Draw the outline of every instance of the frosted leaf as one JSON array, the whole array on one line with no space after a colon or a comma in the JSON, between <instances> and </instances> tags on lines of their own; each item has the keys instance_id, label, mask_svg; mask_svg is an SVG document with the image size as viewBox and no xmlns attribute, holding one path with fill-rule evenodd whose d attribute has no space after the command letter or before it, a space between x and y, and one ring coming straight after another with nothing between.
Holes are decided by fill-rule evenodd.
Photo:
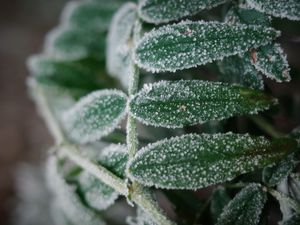
<instances>
[{"instance_id":1,"label":"frosted leaf","mask_svg":"<svg viewBox=\"0 0 300 225\"><path fill-rule=\"evenodd\" d=\"M100 89L100 84L98 83L98 79L99 74L95 71L81 63L77 62L78 63L70 62L62 62L58 60L53 59L44 55L35 56L31 57L28 61L28 66L31 73L40 82L47 84L52 83L59 86L71 89L80 89L91 90Z\"/></svg>"},{"instance_id":2,"label":"frosted leaf","mask_svg":"<svg viewBox=\"0 0 300 225\"><path fill-rule=\"evenodd\" d=\"M268 44L280 34L272 28L268 28L261 26L239 24L233 25L227 23L196 21L198 22L185 21L177 24L167 25L151 31L142 38L136 46L134 55L135 61L139 66L149 71L158 72L168 71L173 72L180 70L194 67L212 62L216 60L220 60L226 57L243 53L250 49L259 47L259 46Z\"/></svg>"},{"instance_id":3,"label":"frosted leaf","mask_svg":"<svg viewBox=\"0 0 300 225\"><path fill-rule=\"evenodd\" d=\"M128 225L157 225L149 215L139 207L137 209L137 214L135 218L131 217L128 217L126 221Z\"/></svg>"},{"instance_id":4,"label":"frosted leaf","mask_svg":"<svg viewBox=\"0 0 300 225\"><path fill-rule=\"evenodd\" d=\"M119 195L116 191L92 175L85 171L80 174L79 181L80 189L88 205L89 205L95 209L99 210L103 210L107 208L113 204L118 197Z\"/></svg>"},{"instance_id":5,"label":"frosted leaf","mask_svg":"<svg viewBox=\"0 0 300 225\"><path fill-rule=\"evenodd\" d=\"M218 221L217 225L257 225L259 222L263 207L267 200L267 196L265 192L264 192L259 184L250 184L239 192L230 202L225 208Z\"/></svg>"},{"instance_id":6,"label":"frosted leaf","mask_svg":"<svg viewBox=\"0 0 300 225\"><path fill-rule=\"evenodd\" d=\"M299 214L295 214L290 217L292 218L287 219L289 220L283 222L282 225L299 225L300 223L300 216Z\"/></svg>"},{"instance_id":7,"label":"frosted leaf","mask_svg":"<svg viewBox=\"0 0 300 225\"><path fill-rule=\"evenodd\" d=\"M277 161L294 150L296 143L291 139L286 138L276 139L272 142L262 137L253 137L246 134L244 135L228 133L226 134L204 134L200 135L192 134L185 135L169 139L165 139L149 145L141 149L129 163L128 175L132 179L146 186L154 186L158 188L177 189L196 189L205 187L230 180L241 174L253 171L258 168L262 168L269 164Z\"/></svg>"},{"instance_id":8,"label":"frosted leaf","mask_svg":"<svg viewBox=\"0 0 300 225\"><path fill-rule=\"evenodd\" d=\"M258 50L251 53L252 55L255 54L255 57L251 57L249 54L249 58L252 58L251 62L257 70L261 72L266 76L271 79L273 79L277 81L278 82L287 82L291 80L289 72L290 70L286 57L286 56L283 51L283 50L279 44L268 44L270 45L263 46L259 48L258 49Z\"/></svg>"},{"instance_id":9,"label":"frosted leaf","mask_svg":"<svg viewBox=\"0 0 300 225\"><path fill-rule=\"evenodd\" d=\"M244 56L232 56L230 57L224 58L223 60L218 62L218 65L221 72L220 80L223 82L234 83L239 84L243 86L255 89L263 90L264 89L264 85L262 77L257 71L251 63L249 59L248 59Z\"/></svg>"},{"instance_id":10,"label":"frosted leaf","mask_svg":"<svg viewBox=\"0 0 300 225\"><path fill-rule=\"evenodd\" d=\"M156 24L168 22L173 20L177 20L183 17L193 15L204 9L210 9L229 0L141 0L139 4L139 16L144 20L150 23L154 23Z\"/></svg>"},{"instance_id":11,"label":"frosted leaf","mask_svg":"<svg viewBox=\"0 0 300 225\"><path fill-rule=\"evenodd\" d=\"M299 202L300 202L300 174L298 173L294 173L290 175L289 190L290 195Z\"/></svg>"},{"instance_id":12,"label":"frosted leaf","mask_svg":"<svg viewBox=\"0 0 300 225\"><path fill-rule=\"evenodd\" d=\"M103 61L105 57L105 34L101 31L91 30L87 31L86 29L73 27L62 26L57 28L50 32L46 38L45 49L46 53L55 58L59 60L70 61L75 60L79 60L87 58L92 58L101 61Z\"/></svg>"},{"instance_id":13,"label":"frosted leaf","mask_svg":"<svg viewBox=\"0 0 300 225\"><path fill-rule=\"evenodd\" d=\"M62 116L62 122L69 136L76 141L82 143L90 142L95 141L108 134L114 130L117 126L120 121L124 118L126 111L127 98L125 94L120 91L114 90L103 90L99 91L95 91L79 100L74 106L65 112Z\"/></svg>"},{"instance_id":14,"label":"frosted leaf","mask_svg":"<svg viewBox=\"0 0 300 225\"><path fill-rule=\"evenodd\" d=\"M285 158L278 162L277 164L268 166L269 167L264 168L263 173L263 181L270 186L274 186L277 185L284 179L289 175L296 166L296 157L295 153L292 153Z\"/></svg>"},{"instance_id":15,"label":"frosted leaf","mask_svg":"<svg viewBox=\"0 0 300 225\"><path fill-rule=\"evenodd\" d=\"M291 137L295 139L298 143L298 147L300 147L300 127L296 127L295 130L294 128L290 135Z\"/></svg>"},{"instance_id":16,"label":"frosted leaf","mask_svg":"<svg viewBox=\"0 0 300 225\"><path fill-rule=\"evenodd\" d=\"M215 189L212 195L212 197L210 205L210 211L213 219L216 224L217 220L223 211L224 207L228 204L230 200L230 196L227 193L225 189L226 188L220 187L216 189Z\"/></svg>"},{"instance_id":17,"label":"frosted leaf","mask_svg":"<svg viewBox=\"0 0 300 225\"><path fill-rule=\"evenodd\" d=\"M134 3L126 3L119 9L113 18L109 31L107 42L106 59L107 69L108 73L120 80L124 87L128 87L129 81L129 76L133 71L132 53L133 43L131 37L136 19L137 19L136 6Z\"/></svg>"},{"instance_id":18,"label":"frosted leaf","mask_svg":"<svg viewBox=\"0 0 300 225\"><path fill-rule=\"evenodd\" d=\"M88 0L90 1L72 1L67 3L62 14L62 22L75 27L87 29L92 29L100 31L106 31L111 21L113 15L120 5L121 3L113 0L108 4L104 1L94 1Z\"/></svg>"},{"instance_id":19,"label":"frosted leaf","mask_svg":"<svg viewBox=\"0 0 300 225\"><path fill-rule=\"evenodd\" d=\"M247 3L252 7L261 12L266 13L275 17L288 18L286 19L295 20L300 20L300 1L298 0L250 0L246 0Z\"/></svg>"},{"instance_id":20,"label":"frosted leaf","mask_svg":"<svg viewBox=\"0 0 300 225\"><path fill-rule=\"evenodd\" d=\"M212 120L221 120L235 115L250 114L255 114L270 107L270 105L276 104L276 100L266 95L260 91L250 89L239 86L231 86L225 83L194 80L181 80L179 81L163 81L152 84L145 85L143 89L132 98L130 102L130 111L131 115L143 123L152 125L172 128L201 123Z\"/></svg>"},{"instance_id":21,"label":"frosted leaf","mask_svg":"<svg viewBox=\"0 0 300 225\"><path fill-rule=\"evenodd\" d=\"M60 208L64 213L68 220L73 224L104 225L105 223L100 217L100 216L90 209L84 206L79 197L75 191L75 187L66 183L66 182L61 174L58 170L58 164L57 160L53 157L48 159L47 168L47 180L50 187L54 195L55 200Z\"/></svg>"}]
</instances>

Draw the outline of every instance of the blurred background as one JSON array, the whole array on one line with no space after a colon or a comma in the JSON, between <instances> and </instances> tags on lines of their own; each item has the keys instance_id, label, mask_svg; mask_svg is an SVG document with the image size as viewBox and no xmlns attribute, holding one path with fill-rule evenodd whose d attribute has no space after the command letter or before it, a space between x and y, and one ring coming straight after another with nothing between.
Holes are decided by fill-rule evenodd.
<instances>
[{"instance_id":1,"label":"blurred background","mask_svg":"<svg viewBox=\"0 0 300 225\"><path fill-rule=\"evenodd\" d=\"M16 174L22 175L26 176L26 170L28 170L28 164L38 167L46 156L46 149L51 146L52 140L47 131L43 121L39 117L32 102L29 97L26 86L26 80L28 73L26 66L26 59L31 55L41 52L46 33L58 23L60 11L67 0L1 0L0 7L0 147L0 225L5 225L12 224L19 199L16 188ZM290 22L290 28L285 26L285 21L278 20L276 23L278 29L284 29L284 35L280 40L288 56L289 63L293 69L292 74L293 82L286 84L280 84L267 80L267 84L274 94L282 102L280 113L276 115L275 122L276 127L283 132L290 132L292 128L300 124L300 103L300 84L299 80L300 62L300 28L296 23ZM289 111L289 105L295 106ZM28 183L29 187L36 184ZM290 95L294 95L291 101Z\"/></svg>"}]
</instances>

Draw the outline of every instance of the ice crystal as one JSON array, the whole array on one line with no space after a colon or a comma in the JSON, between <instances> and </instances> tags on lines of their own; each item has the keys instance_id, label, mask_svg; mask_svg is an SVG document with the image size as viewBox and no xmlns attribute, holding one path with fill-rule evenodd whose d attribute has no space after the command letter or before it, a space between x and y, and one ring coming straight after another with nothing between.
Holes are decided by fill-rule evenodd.
<instances>
[{"instance_id":1,"label":"ice crystal","mask_svg":"<svg viewBox=\"0 0 300 225\"><path fill-rule=\"evenodd\" d=\"M215 82L211 82L196 80L182 80L178 81L162 81L157 83L145 85L141 91L130 100L130 113L141 122L145 124L174 128L193 124L202 123L211 120L219 120L236 115L249 114L255 114L261 111L269 108L272 104L276 103L276 100L266 95L260 91L250 89L239 86L231 86L225 83Z\"/></svg>"},{"instance_id":2,"label":"ice crystal","mask_svg":"<svg viewBox=\"0 0 300 225\"><path fill-rule=\"evenodd\" d=\"M266 193L264 192L259 184L250 184L239 192L229 204L225 208L218 221L217 225L257 225L259 222L263 207L266 202L267 198Z\"/></svg>"},{"instance_id":3,"label":"ice crystal","mask_svg":"<svg viewBox=\"0 0 300 225\"><path fill-rule=\"evenodd\" d=\"M127 98L125 94L120 91L114 90L102 90L93 92L87 96L80 99L78 103L70 109L65 112L62 117L62 121L65 128L69 136L76 141L83 143L94 141L99 139L103 136L107 135L116 128L118 124L125 115L126 111L126 104Z\"/></svg>"},{"instance_id":4,"label":"ice crystal","mask_svg":"<svg viewBox=\"0 0 300 225\"><path fill-rule=\"evenodd\" d=\"M268 44L280 34L272 28L268 28L261 26L239 24L233 25L226 23L212 22L196 21L198 22L185 21L177 24L167 25L151 31L142 38L137 45L134 56L136 63L141 67L149 71L155 72L168 71L174 72L178 70L194 67L212 62L216 60L220 60L226 57L243 53L250 49L259 47L259 46Z\"/></svg>"},{"instance_id":5,"label":"ice crystal","mask_svg":"<svg viewBox=\"0 0 300 225\"><path fill-rule=\"evenodd\" d=\"M275 0L277 1L271 0L246 0L247 3L252 7L264 13L266 13L276 17L286 18L292 20L300 20L300 1L298 0Z\"/></svg>"},{"instance_id":6,"label":"ice crystal","mask_svg":"<svg viewBox=\"0 0 300 225\"><path fill-rule=\"evenodd\" d=\"M228 204L230 200L230 196L227 193L225 189L226 188L220 187L216 189L215 189L212 195L212 197L210 205L210 211L212 216L214 220L214 222L217 222L217 220L223 211L224 207Z\"/></svg>"},{"instance_id":7,"label":"ice crystal","mask_svg":"<svg viewBox=\"0 0 300 225\"><path fill-rule=\"evenodd\" d=\"M147 186L155 186L159 188L178 189L195 189L200 188L230 180L241 174L260 168L277 161L292 151L293 151L296 144L292 139L284 138L275 140L271 142L262 137L253 137L246 134L244 135L229 133L224 134L204 134L200 135L192 134L185 135L169 139L165 139L149 145L141 149L129 163L128 174L130 178L139 182Z\"/></svg>"},{"instance_id":8,"label":"ice crystal","mask_svg":"<svg viewBox=\"0 0 300 225\"><path fill-rule=\"evenodd\" d=\"M183 17L193 15L204 9L210 9L229 0L141 0L139 4L139 14L142 19L148 22L153 23L163 23L168 22L173 20L177 20Z\"/></svg>"},{"instance_id":9,"label":"ice crystal","mask_svg":"<svg viewBox=\"0 0 300 225\"><path fill-rule=\"evenodd\" d=\"M118 78L125 87L128 87L129 76L133 71L132 52L133 44L131 36L132 34L134 25L137 18L136 7L135 3L126 3L121 7L115 15L113 19L110 27L108 36L107 41L107 47L106 54L107 62L106 60L108 73L117 78Z\"/></svg>"}]
</instances>

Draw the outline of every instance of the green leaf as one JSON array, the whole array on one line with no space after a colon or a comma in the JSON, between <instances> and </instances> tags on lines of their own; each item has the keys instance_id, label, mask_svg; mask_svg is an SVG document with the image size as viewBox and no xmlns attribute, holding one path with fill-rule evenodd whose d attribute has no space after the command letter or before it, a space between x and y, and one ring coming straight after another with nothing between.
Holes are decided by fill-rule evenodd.
<instances>
[{"instance_id":1,"label":"green leaf","mask_svg":"<svg viewBox=\"0 0 300 225\"><path fill-rule=\"evenodd\" d=\"M88 58L92 58L99 61L103 61L105 57L105 34L101 31L90 30L88 31L83 28L69 27L63 26L55 29L49 33L46 40L45 49L46 53L55 58L59 60L70 61L75 60L79 60Z\"/></svg>"},{"instance_id":2,"label":"green leaf","mask_svg":"<svg viewBox=\"0 0 300 225\"><path fill-rule=\"evenodd\" d=\"M215 189L212 195L212 197L210 207L210 211L215 224L223 211L224 207L230 202L230 197L227 193L225 188L221 187Z\"/></svg>"},{"instance_id":3,"label":"green leaf","mask_svg":"<svg viewBox=\"0 0 300 225\"><path fill-rule=\"evenodd\" d=\"M152 125L172 128L201 123L211 120L218 120L228 118L235 115L250 114L254 114L262 110L268 109L271 105L276 103L276 100L259 91L237 86L231 86L224 83L195 80L182 80L178 81L163 81L149 85L145 85L143 89L132 98L130 102L130 114L143 123Z\"/></svg>"},{"instance_id":4,"label":"green leaf","mask_svg":"<svg viewBox=\"0 0 300 225\"><path fill-rule=\"evenodd\" d=\"M262 168L269 164L277 161L294 150L296 145L295 141L287 138L277 139L271 142L262 137L253 137L246 135L228 133L226 134L215 134L211 135L207 134L198 135L194 134L190 134L163 140L147 146L141 149L129 163L129 168L128 173L131 178L147 186L156 186L157 188L180 189L194 189L206 187L215 184L230 180L241 174L253 171L258 168Z\"/></svg>"},{"instance_id":5,"label":"green leaf","mask_svg":"<svg viewBox=\"0 0 300 225\"><path fill-rule=\"evenodd\" d=\"M269 167L264 168L263 173L263 179L264 183L268 184L269 186L273 186L277 185L291 173L296 166L296 154L294 153L292 153L285 158L278 162L277 164L268 166Z\"/></svg>"},{"instance_id":6,"label":"green leaf","mask_svg":"<svg viewBox=\"0 0 300 225\"><path fill-rule=\"evenodd\" d=\"M255 68L251 64L250 60L249 60L244 56L232 56L230 57L224 58L223 60L218 62L218 65L221 72L220 80L223 82L240 84L240 85L251 88L256 89L262 90L264 89L264 85L262 77Z\"/></svg>"},{"instance_id":7,"label":"green leaf","mask_svg":"<svg viewBox=\"0 0 300 225\"><path fill-rule=\"evenodd\" d=\"M135 49L135 62L141 67L149 71L156 72L168 71L175 72L175 71L194 67L212 62L216 60L220 60L226 57L243 53L250 49L259 47L259 46L268 44L280 34L274 29L261 26L246 25L240 24L233 25L225 23L197 21L199 22L184 21L180 23L164 26L149 32L140 40Z\"/></svg>"},{"instance_id":8,"label":"green leaf","mask_svg":"<svg viewBox=\"0 0 300 225\"><path fill-rule=\"evenodd\" d=\"M294 214L291 218L286 221L283 222L282 225L299 225L300 223L300 215L298 214Z\"/></svg>"},{"instance_id":9,"label":"green leaf","mask_svg":"<svg viewBox=\"0 0 300 225\"><path fill-rule=\"evenodd\" d=\"M264 192L259 184L250 184L239 192L230 202L225 208L218 221L217 225L255 225L259 223L261 213L265 203L267 199L266 193Z\"/></svg>"},{"instance_id":10,"label":"green leaf","mask_svg":"<svg viewBox=\"0 0 300 225\"><path fill-rule=\"evenodd\" d=\"M269 14L275 17L288 18L286 19L295 20L300 20L300 1L298 0L275 0L277 1L271 0L246 0L247 3L252 7L261 12Z\"/></svg>"},{"instance_id":11,"label":"green leaf","mask_svg":"<svg viewBox=\"0 0 300 225\"><path fill-rule=\"evenodd\" d=\"M126 3L118 10L113 19L110 27L107 42L107 48L106 55L107 61L106 61L108 73L117 78L121 81L124 87L128 87L130 74L133 73L134 66L132 60L132 49L133 47L132 34L135 22L137 20L136 5L133 3Z\"/></svg>"},{"instance_id":12,"label":"green leaf","mask_svg":"<svg viewBox=\"0 0 300 225\"><path fill-rule=\"evenodd\" d=\"M147 22L156 24L168 22L173 20L177 20L183 17L193 15L204 9L210 9L227 1L225 0L141 0L139 4L139 14L141 18Z\"/></svg>"},{"instance_id":13,"label":"green leaf","mask_svg":"<svg viewBox=\"0 0 300 225\"><path fill-rule=\"evenodd\" d=\"M100 91L95 91L79 100L79 102L74 106L65 112L62 117L62 121L67 132L71 138L78 142L83 143L89 142L97 140L113 131L125 115L126 111L127 98L125 94L120 91L114 90L102 90Z\"/></svg>"},{"instance_id":14,"label":"green leaf","mask_svg":"<svg viewBox=\"0 0 300 225\"><path fill-rule=\"evenodd\" d=\"M104 1L74 1L68 2L62 14L62 22L74 27L88 29L92 30L105 31L107 30L111 21L113 15L120 5L121 3L113 0L108 4Z\"/></svg>"},{"instance_id":15,"label":"green leaf","mask_svg":"<svg viewBox=\"0 0 300 225\"><path fill-rule=\"evenodd\" d=\"M59 170L58 162L54 157L48 158L47 167L47 181L55 197L55 201L60 209L65 215L69 221L73 224L81 224L98 225L102 225L106 224L101 218L101 217L92 210L84 206L79 197L75 191L75 187L67 183Z\"/></svg>"}]
</instances>

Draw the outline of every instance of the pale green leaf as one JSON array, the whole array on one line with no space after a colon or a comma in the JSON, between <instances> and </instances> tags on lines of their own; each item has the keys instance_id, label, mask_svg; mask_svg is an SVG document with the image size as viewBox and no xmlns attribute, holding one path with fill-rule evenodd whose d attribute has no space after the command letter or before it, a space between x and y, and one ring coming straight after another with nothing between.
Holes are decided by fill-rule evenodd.
<instances>
[{"instance_id":1,"label":"pale green leaf","mask_svg":"<svg viewBox=\"0 0 300 225\"><path fill-rule=\"evenodd\" d=\"M156 72L168 71L175 72L175 71L194 67L212 62L216 60L220 60L226 57L243 53L250 49L259 47L259 46L268 44L280 34L272 28L268 28L261 26L239 24L233 25L227 23L211 22L197 21L199 22L185 21L177 24L167 25L151 31L142 38L137 45L134 56L136 63L141 67L149 71Z\"/></svg>"},{"instance_id":2,"label":"pale green leaf","mask_svg":"<svg viewBox=\"0 0 300 225\"><path fill-rule=\"evenodd\" d=\"M191 134L185 135L169 139L165 139L149 145L141 149L129 163L128 175L133 179L147 186L155 186L159 188L178 189L195 189L204 187L230 180L241 174L249 172L275 162L293 151L296 145L295 141L287 138L277 139L270 141L262 137L254 137L247 135L228 133L226 134L201 134L203 135Z\"/></svg>"},{"instance_id":3,"label":"pale green leaf","mask_svg":"<svg viewBox=\"0 0 300 225\"><path fill-rule=\"evenodd\" d=\"M300 1L298 0L246 0L247 3L252 7L261 12L266 13L275 17L288 18L286 19L295 20L300 20Z\"/></svg>"},{"instance_id":4,"label":"pale green leaf","mask_svg":"<svg viewBox=\"0 0 300 225\"><path fill-rule=\"evenodd\" d=\"M132 50L133 46L132 35L134 25L137 18L136 7L135 3L126 3L119 9L113 18L109 31L107 42L106 58L107 58L106 64L108 73L115 77L119 79L125 87L128 87L129 79L131 73L133 73Z\"/></svg>"},{"instance_id":5,"label":"pale green leaf","mask_svg":"<svg viewBox=\"0 0 300 225\"><path fill-rule=\"evenodd\" d=\"M259 222L261 213L265 203L266 203L267 197L266 193L262 189L262 187L258 184L250 184L239 192L230 202L225 208L218 221L217 225L257 225Z\"/></svg>"},{"instance_id":6,"label":"pale green leaf","mask_svg":"<svg viewBox=\"0 0 300 225\"><path fill-rule=\"evenodd\" d=\"M204 9L209 9L214 7L227 1L225 0L141 0L139 4L139 14L142 19L148 22L158 24L180 19L180 18L188 16L193 15Z\"/></svg>"},{"instance_id":7,"label":"pale green leaf","mask_svg":"<svg viewBox=\"0 0 300 225\"><path fill-rule=\"evenodd\" d=\"M143 123L152 125L172 128L201 123L211 120L218 120L231 117L235 115L250 114L255 114L263 110L268 109L271 105L276 103L276 100L266 95L260 91L250 89L239 86L231 86L225 83L201 81L199 80L182 80L178 81L163 81L149 85L145 85L143 89L132 98L130 102L130 114Z\"/></svg>"},{"instance_id":8,"label":"pale green leaf","mask_svg":"<svg viewBox=\"0 0 300 225\"><path fill-rule=\"evenodd\" d=\"M96 91L80 99L78 103L64 113L62 117L62 121L66 131L71 138L78 142L83 143L89 142L97 140L113 131L117 126L125 115L126 111L127 98L125 94L120 91L114 90L102 90L100 91Z\"/></svg>"},{"instance_id":9,"label":"pale green leaf","mask_svg":"<svg viewBox=\"0 0 300 225\"><path fill-rule=\"evenodd\" d=\"M216 222L223 211L224 207L228 204L230 200L230 196L227 193L225 188L221 187L215 189L212 195L212 197L210 205L210 211L214 222Z\"/></svg>"}]
</instances>

